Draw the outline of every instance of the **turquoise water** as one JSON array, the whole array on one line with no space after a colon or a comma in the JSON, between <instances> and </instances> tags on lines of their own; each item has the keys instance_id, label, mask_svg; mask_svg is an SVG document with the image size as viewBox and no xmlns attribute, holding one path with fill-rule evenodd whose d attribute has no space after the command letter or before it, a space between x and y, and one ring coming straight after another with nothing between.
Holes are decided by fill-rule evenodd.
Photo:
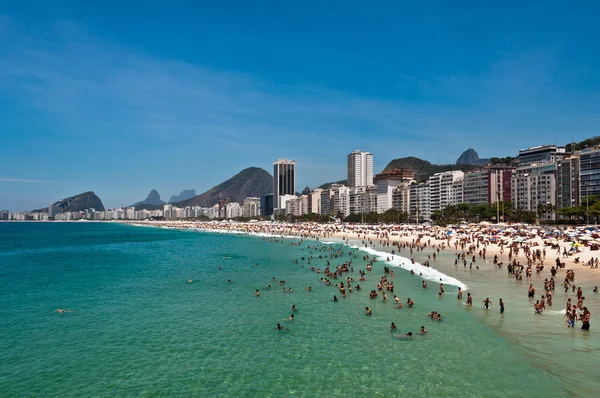
<instances>
[{"instance_id":1,"label":"turquoise water","mask_svg":"<svg viewBox=\"0 0 600 398\"><path fill-rule=\"evenodd\" d=\"M104 223L0 223L0 302L4 310L0 328L0 396L318 396L562 396L582 394L546 367L515 338L502 333L476 310L467 311L456 299L456 289L448 285L443 299L436 298L437 288L422 289L420 278L396 269L395 293L404 300L409 296L417 303L413 309L396 309L392 301L370 300L368 294L383 274L383 262L376 263L361 290L334 304L331 299L340 292L319 282L322 276L300 266L316 243L306 241L300 246L290 246L290 240L276 242L251 237L146 228ZM430 334L407 340L394 339L388 327L393 320L402 334L425 325ZM425 316L434 309L443 314L444 322L433 322ZM362 255L354 260L354 278L358 284L358 269L364 269ZM286 280L293 293L284 293L274 280ZM348 260L349 249L344 247L345 257L332 260L332 266ZM326 260L312 259L311 264L324 270ZM298 307L294 321L287 322L293 303ZM290 331L276 332L275 324L281 323ZM59 316L56 308L76 310ZM365 316L364 306L374 309L371 317ZM254 297L254 289L260 289L261 297Z\"/></svg>"}]
</instances>

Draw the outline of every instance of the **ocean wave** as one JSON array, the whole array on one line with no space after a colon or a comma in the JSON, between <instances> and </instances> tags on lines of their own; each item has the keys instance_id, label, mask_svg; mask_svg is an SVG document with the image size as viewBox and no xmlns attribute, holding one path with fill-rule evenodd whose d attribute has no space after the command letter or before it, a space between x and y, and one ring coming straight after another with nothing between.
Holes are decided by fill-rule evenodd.
<instances>
[{"instance_id":1,"label":"ocean wave","mask_svg":"<svg viewBox=\"0 0 600 398\"><path fill-rule=\"evenodd\" d=\"M413 264L410 259L390 253L378 251L369 247L351 246L376 257L378 261L383 261L388 264L408 271L412 271L423 279L439 283L440 282L449 285L460 287L464 290L468 289L467 285L455 278L449 276L433 268L425 266L416 262Z\"/></svg>"}]
</instances>

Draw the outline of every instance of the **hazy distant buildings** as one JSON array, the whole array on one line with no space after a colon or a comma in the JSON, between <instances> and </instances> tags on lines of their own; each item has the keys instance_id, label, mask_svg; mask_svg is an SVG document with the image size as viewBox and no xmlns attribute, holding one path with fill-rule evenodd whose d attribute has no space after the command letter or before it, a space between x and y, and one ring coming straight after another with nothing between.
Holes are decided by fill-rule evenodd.
<instances>
[{"instance_id":1,"label":"hazy distant buildings","mask_svg":"<svg viewBox=\"0 0 600 398\"><path fill-rule=\"evenodd\" d=\"M356 150L348 155L347 160L347 186L351 188L364 187L373 185L373 155L368 152L363 152Z\"/></svg>"},{"instance_id":2,"label":"hazy distant buildings","mask_svg":"<svg viewBox=\"0 0 600 398\"><path fill-rule=\"evenodd\" d=\"M285 195L295 195L296 191L296 164L294 160L280 159L274 162L274 172L273 176L274 180L273 187L273 201L274 209L285 209L285 203L281 203L280 198Z\"/></svg>"}]
</instances>

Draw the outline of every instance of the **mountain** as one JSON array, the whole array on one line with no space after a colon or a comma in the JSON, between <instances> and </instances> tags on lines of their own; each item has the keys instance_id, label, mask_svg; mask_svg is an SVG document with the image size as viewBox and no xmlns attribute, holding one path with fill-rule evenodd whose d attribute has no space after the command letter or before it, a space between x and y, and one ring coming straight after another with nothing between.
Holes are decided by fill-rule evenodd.
<instances>
[{"instance_id":1,"label":"mountain","mask_svg":"<svg viewBox=\"0 0 600 398\"><path fill-rule=\"evenodd\" d=\"M200 206L207 207L212 206L223 199L228 199L233 202L237 202L242 203L245 198L250 197L260 197L273 191L273 178L268 172L261 168L253 167L245 169L226 181L195 197L172 204L178 207L193 206Z\"/></svg>"},{"instance_id":2,"label":"mountain","mask_svg":"<svg viewBox=\"0 0 600 398\"><path fill-rule=\"evenodd\" d=\"M168 203L174 203L178 202L192 198L197 195L195 189L190 189L192 190L186 190L182 191L179 195L174 195L170 198Z\"/></svg>"},{"instance_id":3,"label":"mountain","mask_svg":"<svg viewBox=\"0 0 600 398\"><path fill-rule=\"evenodd\" d=\"M61 212L75 212L82 211L93 208L97 211L104 211L105 209L102 202L98 196L92 191L88 191L71 197L66 198L54 203L59 208ZM46 212L49 210L46 208L44 209L35 210L32 212Z\"/></svg>"},{"instance_id":4,"label":"mountain","mask_svg":"<svg viewBox=\"0 0 600 398\"><path fill-rule=\"evenodd\" d=\"M145 200L138 202L129 207L134 207L138 210L146 209L149 210L154 210L162 207L166 203L161 200L159 193L154 189L152 189Z\"/></svg>"},{"instance_id":5,"label":"mountain","mask_svg":"<svg viewBox=\"0 0 600 398\"><path fill-rule=\"evenodd\" d=\"M424 181L434 174L440 172L455 170L468 171L477 168L477 166L464 164L456 165L435 165L425 160L414 157L407 157L405 158L400 158L392 160L385 168L383 171L389 171L396 168L400 168L414 171L414 179L418 181Z\"/></svg>"},{"instance_id":6,"label":"mountain","mask_svg":"<svg viewBox=\"0 0 600 398\"><path fill-rule=\"evenodd\" d=\"M490 159L480 159L477 153L473 148L469 148L460 155L456 162L456 165L464 165L483 166L487 165L490 161Z\"/></svg>"}]
</instances>

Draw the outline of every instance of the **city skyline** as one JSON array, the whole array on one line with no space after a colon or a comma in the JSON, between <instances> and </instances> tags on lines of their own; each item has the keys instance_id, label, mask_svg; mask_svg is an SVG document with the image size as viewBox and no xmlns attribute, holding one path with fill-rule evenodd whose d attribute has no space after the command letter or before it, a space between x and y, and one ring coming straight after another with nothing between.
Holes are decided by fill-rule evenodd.
<instances>
[{"instance_id":1,"label":"city skyline","mask_svg":"<svg viewBox=\"0 0 600 398\"><path fill-rule=\"evenodd\" d=\"M30 210L89 189L99 194L109 208L136 202L154 187L166 197L192 187L202 193L247 167L256 166L269 171L274 157L294 158L303 171L298 174L297 187L314 186L346 177L345 156L358 147L375 154L374 172L379 172L394 158L415 156L437 164L452 163L468 146L476 149L481 157L515 156L519 149L542 144L563 144L599 135L600 82L596 75L600 62L595 50L595 17L600 6L592 3L584 9L551 2L537 5L506 2L499 6L470 1L461 5L432 2L425 5L407 3L362 5L352 2L340 7L309 2L295 4L265 3L263 8L241 2L163 8L147 4L143 8L120 3L86 4L71 1L2 4L0 8L0 111L4 141L0 148L0 208Z\"/></svg>"}]
</instances>

